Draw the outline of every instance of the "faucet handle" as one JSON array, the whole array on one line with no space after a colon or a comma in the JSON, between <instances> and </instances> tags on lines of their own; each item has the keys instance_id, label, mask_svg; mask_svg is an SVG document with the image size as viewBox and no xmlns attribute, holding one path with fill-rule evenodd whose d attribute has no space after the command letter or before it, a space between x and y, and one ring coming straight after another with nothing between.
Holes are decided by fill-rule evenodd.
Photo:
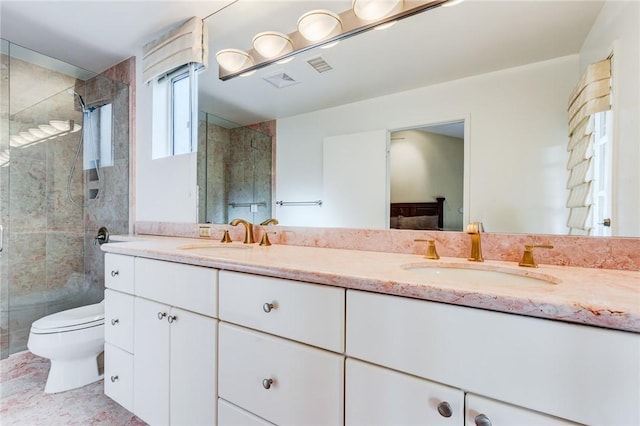
<instances>
[{"instance_id":1,"label":"faucet handle","mask_svg":"<svg viewBox=\"0 0 640 426\"><path fill-rule=\"evenodd\" d=\"M232 241L228 230L224 230L224 232L221 240L219 241L222 243L231 243Z\"/></svg>"},{"instance_id":2,"label":"faucet handle","mask_svg":"<svg viewBox=\"0 0 640 426\"><path fill-rule=\"evenodd\" d=\"M258 244L261 246L271 246L272 244L269 239L268 237L268 233L267 232L263 232L260 243Z\"/></svg>"},{"instance_id":3,"label":"faucet handle","mask_svg":"<svg viewBox=\"0 0 640 426\"><path fill-rule=\"evenodd\" d=\"M530 267L537 268L538 266L534 259L533 252L533 248L549 248L550 250L554 246L549 244L535 245L530 245L526 244L524 252L521 261L519 262L519 266L526 267Z\"/></svg>"},{"instance_id":4,"label":"faucet handle","mask_svg":"<svg viewBox=\"0 0 640 426\"><path fill-rule=\"evenodd\" d=\"M416 239L413 241L418 242L427 242L427 246L424 258L435 260L439 259L440 257L437 252L435 242L435 240L431 239Z\"/></svg>"}]
</instances>

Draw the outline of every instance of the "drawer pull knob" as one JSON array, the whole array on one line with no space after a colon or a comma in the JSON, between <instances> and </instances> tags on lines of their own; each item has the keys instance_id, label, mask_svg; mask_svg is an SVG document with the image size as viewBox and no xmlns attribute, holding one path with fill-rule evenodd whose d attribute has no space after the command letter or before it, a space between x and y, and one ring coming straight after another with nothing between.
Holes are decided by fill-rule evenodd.
<instances>
[{"instance_id":1,"label":"drawer pull knob","mask_svg":"<svg viewBox=\"0 0 640 426\"><path fill-rule=\"evenodd\" d=\"M438 403L437 409L438 413L442 416L446 418L447 418L451 417L453 413L451 407L449 403L445 401Z\"/></svg>"},{"instance_id":2,"label":"drawer pull knob","mask_svg":"<svg viewBox=\"0 0 640 426\"><path fill-rule=\"evenodd\" d=\"M270 389L273 383L273 379L269 378L267 379L263 379L262 384L263 388L268 390L269 389Z\"/></svg>"},{"instance_id":3,"label":"drawer pull knob","mask_svg":"<svg viewBox=\"0 0 640 426\"><path fill-rule=\"evenodd\" d=\"M116 376L111 376L110 379L112 383L114 383L119 380L119 378L116 374Z\"/></svg>"},{"instance_id":4,"label":"drawer pull knob","mask_svg":"<svg viewBox=\"0 0 640 426\"><path fill-rule=\"evenodd\" d=\"M112 270L111 272L111 276L114 277L118 276L119 275L119 271L117 270Z\"/></svg>"},{"instance_id":5,"label":"drawer pull knob","mask_svg":"<svg viewBox=\"0 0 640 426\"><path fill-rule=\"evenodd\" d=\"M173 315L174 316L169 316L168 315L167 320L171 325L176 319L177 321L177 316Z\"/></svg>"},{"instance_id":6,"label":"drawer pull knob","mask_svg":"<svg viewBox=\"0 0 640 426\"><path fill-rule=\"evenodd\" d=\"M270 312L274 309L275 309L275 305L272 303L264 303L263 306L263 310L265 313L269 313Z\"/></svg>"},{"instance_id":7,"label":"drawer pull knob","mask_svg":"<svg viewBox=\"0 0 640 426\"><path fill-rule=\"evenodd\" d=\"M492 423L488 417L484 414L479 414L479 415L475 417L474 421L475 421L476 426L492 426Z\"/></svg>"},{"instance_id":8,"label":"drawer pull knob","mask_svg":"<svg viewBox=\"0 0 640 426\"><path fill-rule=\"evenodd\" d=\"M117 319L112 319L111 321L111 325L114 326L119 323L119 319L115 318Z\"/></svg>"},{"instance_id":9,"label":"drawer pull knob","mask_svg":"<svg viewBox=\"0 0 640 426\"><path fill-rule=\"evenodd\" d=\"M167 316L167 313L163 312L158 312L157 315L158 320L161 320Z\"/></svg>"}]
</instances>

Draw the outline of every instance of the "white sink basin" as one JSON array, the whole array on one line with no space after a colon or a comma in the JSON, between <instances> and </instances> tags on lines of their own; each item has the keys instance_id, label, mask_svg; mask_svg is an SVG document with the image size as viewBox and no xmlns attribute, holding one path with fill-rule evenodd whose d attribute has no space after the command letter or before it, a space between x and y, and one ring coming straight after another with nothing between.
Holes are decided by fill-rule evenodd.
<instances>
[{"instance_id":1,"label":"white sink basin","mask_svg":"<svg viewBox=\"0 0 640 426\"><path fill-rule=\"evenodd\" d=\"M407 271L428 278L439 278L450 281L457 281L463 283L470 283L500 285L524 285L557 284L561 281L554 276L529 269L522 268L514 269L492 265L488 265L480 263L476 264L471 263L467 264L440 262L435 262L431 263L420 263L404 265L401 267Z\"/></svg>"}]
</instances>

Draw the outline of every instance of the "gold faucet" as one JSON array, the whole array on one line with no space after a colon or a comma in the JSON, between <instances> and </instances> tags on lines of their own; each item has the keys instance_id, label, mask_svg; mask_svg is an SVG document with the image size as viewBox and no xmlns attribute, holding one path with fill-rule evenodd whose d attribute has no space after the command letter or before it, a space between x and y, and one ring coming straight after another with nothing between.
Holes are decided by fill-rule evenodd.
<instances>
[{"instance_id":1,"label":"gold faucet","mask_svg":"<svg viewBox=\"0 0 640 426\"><path fill-rule=\"evenodd\" d=\"M466 233L471 235L471 251L470 255L468 259L470 261L483 262L484 260L482 256L481 243L481 238L480 234L484 231L483 226L481 222L472 222L467 226Z\"/></svg>"},{"instance_id":2,"label":"gold faucet","mask_svg":"<svg viewBox=\"0 0 640 426\"><path fill-rule=\"evenodd\" d=\"M548 244L544 245L525 245L525 250L523 254L522 260L519 262L519 266L526 267L532 267L537 268L538 266L534 259L533 252L533 248L549 248L549 249L553 248L553 245Z\"/></svg>"},{"instance_id":3,"label":"gold faucet","mask_svg":"<svg viewBox=\"0 0 640 426\"><path fill-rule=\"evenodd\" d=\"M245 235L243 243L247 244L251 244L255 243L255 241L253 235L253 227L251 223L243 219L235 219L230 222L230 225L235 226L239 224L243 225L245 229Z\"/></svg>"},{"instance_id":4,"label":"gold faucet","mask_svg":"<svg viewBox=\"0 0 640 426\"><path fill-rule=\"evenodd\" d=\"M261 246L270 246L271 244L268 237L268 232L264 229L262 229L263 232L261 240L259 244ZM270 218L260 223L261 226L276 225L278 225L278 220L274 218Z\"/></svg>"},{"instance_id":5,"label":"gold faucet","mask_svg":"<svg viewBox=\"0 0 640 426\"><path fill-rule=\"evenodd\" d=\"M427 242L427 247L425 252L425 256L424 256L426 259L437 260L440 258L437 252L435 244L435 240L431 239L416 239L413 241L418 242Z\"/></svg>"}]
</instances>

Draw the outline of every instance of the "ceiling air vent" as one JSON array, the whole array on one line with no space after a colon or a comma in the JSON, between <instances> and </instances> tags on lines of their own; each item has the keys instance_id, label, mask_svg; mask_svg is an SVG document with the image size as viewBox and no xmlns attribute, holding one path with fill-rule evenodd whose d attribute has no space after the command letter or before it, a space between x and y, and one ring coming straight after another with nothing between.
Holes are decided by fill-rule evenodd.
<instances>
[{"instance_id":1,"label":"ceiling air vent","mask_svg":"<svg viewBox=\"0 0 640 426\"><path fill-rule=\"evenodd\" d=\"M318 73L323 73L329 71L333 69L322 57L317 57L311 59L307 61Z\"/></svg>"},{"instance_id":2,"label":"ceiling air vent","mask_svg":"<svg viewBox=\"0 0 640 426\"><path fill-rule=\"evenodd\" d=\"M283 88L297 83L299 83L286 73L280 72L263 78L263 79L278 88Z\"/></svg>"}]
</instances>

